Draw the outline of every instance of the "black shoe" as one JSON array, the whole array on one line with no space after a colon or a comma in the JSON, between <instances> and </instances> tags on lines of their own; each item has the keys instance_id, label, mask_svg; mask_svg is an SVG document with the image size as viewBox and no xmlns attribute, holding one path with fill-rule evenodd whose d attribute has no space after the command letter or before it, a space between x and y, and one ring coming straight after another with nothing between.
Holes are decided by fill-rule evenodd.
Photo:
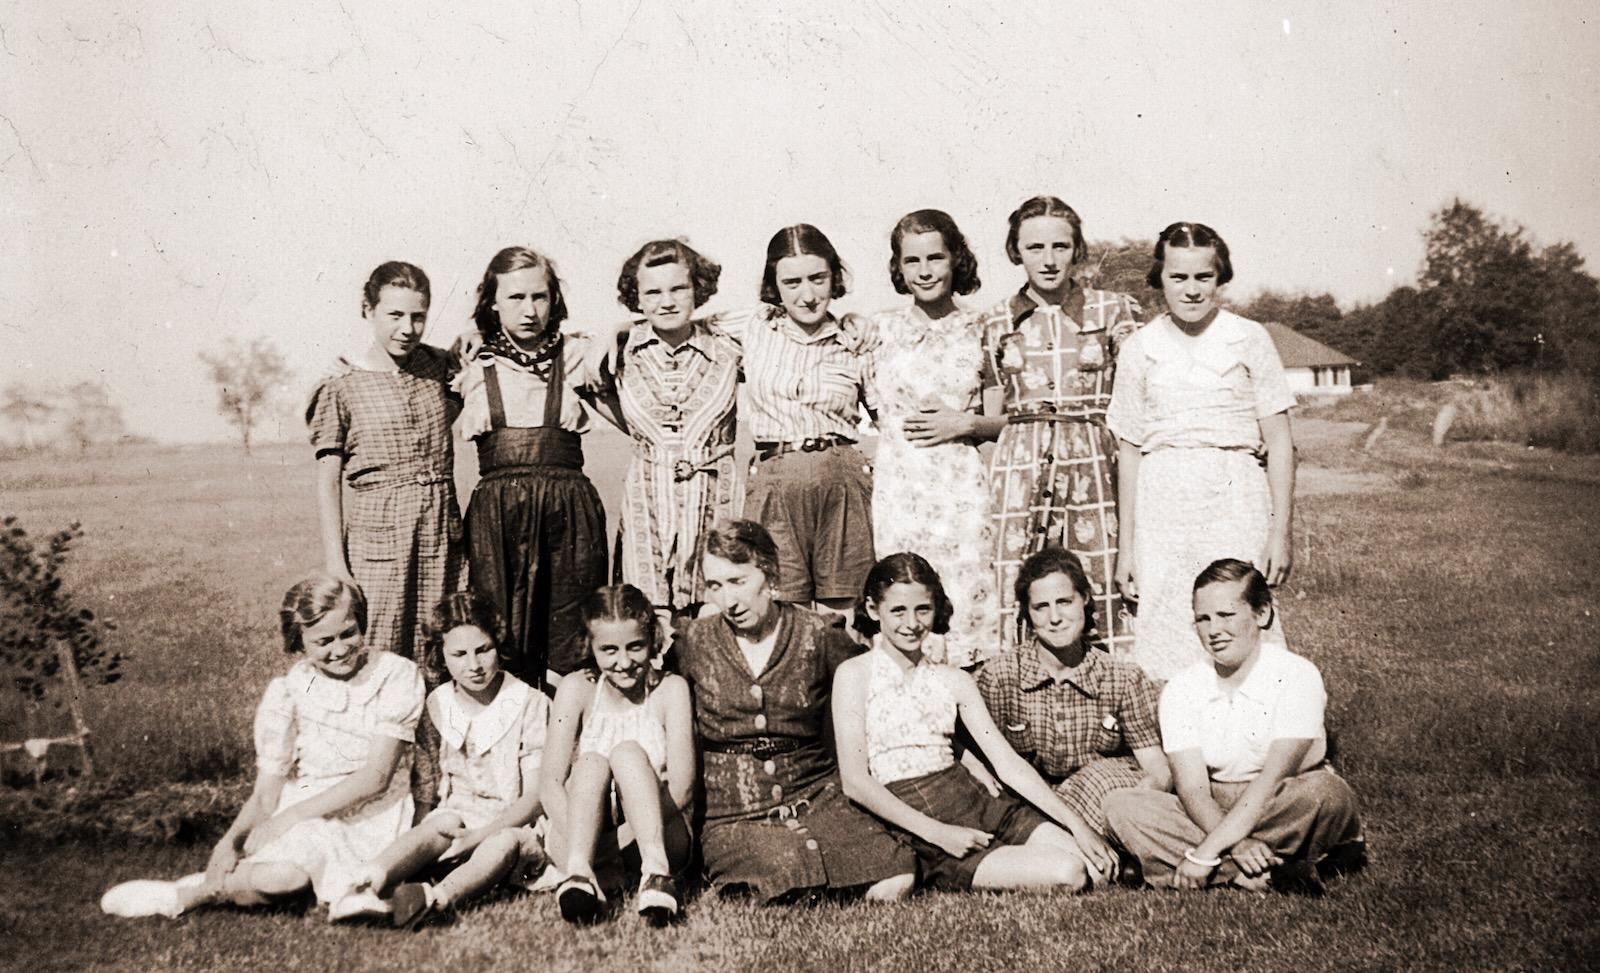
<instances>
[{"instance_id":1,"label":"black shoe","mask_svg":"<svg viewBox=\"0 0 1600 973\"><path fill-rule=\"evenodd\" d=\"M1329 850L1317 864L1317 872L1324 879L1349 875L1364 869L1369 862L1366 842L1362 837L1336 846Z\"/></svg>"},{"instance_id":2,"label":"black shoe","mask_svg":"<svg viewBox=\"0 0 1600 973\"><path fill-rule=\"evenodd\" d=\"M419 929L433 912L434 908L428 897L426 887L418 883L404 883L395 888L390 900L392 908L392 922L394 927L415 930Z\"/></svg>"},{"instance_id":3,"label":"black shoe","mask_svg":"<svg viewBox=\"0 0 1600 973\"><path fill-rule=\"evenodd\" d=\"M679 917L681 893L678 883L669 876L652 874L645 877L641 883L638 895L637 911L653 927L663 927Z\"/></svg>"},{"instance_id":4,"label":"black shoe","mask_svg":"<svg viewBox=\"0 0 1600 973\"><path fill-rule=\"evenodd\" d=\"M1313 897L1322 896L1326 891L1326 887L1318 874L1316 866L1304 859L1289 859L1270 869L1270 886L1273 890L1285 893Z\"/></svg>"},{"instance_id":5,"label":"black shoe","mask_svg":"<svg viewBox=\"0 0 1600 973\"><path fill-rule=\"evenodd\" d=\"M575 924L593 924L599 917L603 900L597 888L591 880L581 877L568 877L557 889L557 901L560 914L565 921Z\"/></svg>"}]
</instances>

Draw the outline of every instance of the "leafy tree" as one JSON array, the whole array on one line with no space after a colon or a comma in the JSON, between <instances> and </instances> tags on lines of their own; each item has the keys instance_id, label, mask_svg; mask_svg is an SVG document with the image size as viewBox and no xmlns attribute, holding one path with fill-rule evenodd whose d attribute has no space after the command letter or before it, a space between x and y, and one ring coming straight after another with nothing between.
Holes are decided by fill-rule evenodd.
<instances>
[{"instance_id":1,"label":"leafy tree","mask_svg":"<svg viewBox=\"0 0 1600 973\"><path fill-rule=\"evenodd\" d=\"M67 431L82 453L92 444L120 438L124 431L124 422L120 409L112 403L104 386L91 382L80 382L69 388L66 394L67 404Z\"/></svg>"},{"instance_id":2,"label":"leafy tree","mask_svg":"<svg viewBox=\"0 0 1600 973\"><path fill-rule=\"evenodd\" d=\"M290 377L287 364L274 345L262 338L257 338L247 346L242 346L231 340L225 343L223 350L216 354L200 353L199 357L206 367L219 392L219 411L240 433L245 454L249 454L253 431L278 389Z\"/></svg>"},{"instance_id":3,"label":"leafy tree","mask_svg":"<svg viewBox=\"0 0 1600 973\"><path fill-rule=\"evenodd\" d=\"M61 642L70 647L82 678L109 684L120 679L121 653L108 652L102 645L103 635L114 626L96 618L92 611L78 607L63 582L62 570L70 544L82 534L78 523L49 536L42 551L35 548L14 516L0 521L0 666L17 689L32 698L41 699L61 667L56 645Z\"/></svg>"},{"instance_id":4,"label":"leafy tree","mask_svg":"<svg viewBox=\"0 0 1600 973\"><path fill-rule=\"evenodd\" d=\"M46 396L21 382L15 382L8 386L0 403L0 412L13 422L21 430L23 446L30 449L37 446L35 431L36 425L49 419L55 409Z\"/></svg>"},{"instance_id":5,"label":"leafy tree","mask_svg":"<svg viewBox=\"0 0 1600 973\"><path fill-rule=\"evenodd\" d=\"M1117 241L1090 242L1085 268L1080 275L1084 286L1130 294L1141 304L1146 321L1167 310L1160 290L1149 286L1145 279L1153 261L1154 240L1124 239Z\"/></svg>"},{"instance_id":6,"label":"leafy tree","mask_svg":"<svg viewBox=\"0 0 1600 973\"><path fill-rule=\"evenodd\" d=\"M1348 343L1344 339L1343 314L1332 294L1288 294L1267 289L1257 295L1242 307L1239 313L1254 320L1282 323L1307 336L1350 354Z\"/></svg>"}]
</instances>

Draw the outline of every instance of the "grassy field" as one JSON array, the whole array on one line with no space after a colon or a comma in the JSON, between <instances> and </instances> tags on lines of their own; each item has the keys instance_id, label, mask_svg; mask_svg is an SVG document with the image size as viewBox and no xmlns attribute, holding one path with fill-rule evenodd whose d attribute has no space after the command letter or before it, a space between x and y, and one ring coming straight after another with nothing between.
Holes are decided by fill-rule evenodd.
<instances>
[{"instance_id":1,"label":"grassy field","mask_svg":"<svg viewBox=\"0 0 1600 973\"><path fill-rule=\"evenodd\" d=\"M39 457L0 464L2 505L38 535L76 518L86 526L73 573L90 606L116 620L118 646L133 654L124 683L89 694L99 764L120 796L151 786L156 792L91 811L59 787L5 795L0 820L9 835L0 852L0 935L18 968L330 968L405 970L463 967L980 970L985 969L1582 969L1600 946L1595 887L1585 864L1595 860L1600 812L1600 619L1598 461L1489 443L1431 450L1414 428L1398 427L1371 452L1361 450L1362 421L1299 423L1303 468L1296 577L1281 593L1293 645L1323 668L1341 765L1361 798L1375 864L1319 902L1223 892L1191 897L1124 890L1086 896L924 896L904 905L765 910L739 903L697 900L682 927L652 933L631 919L584 932L563 926L547 897L505 897L412 937L379 929L331 929L311 912L205 913L175 921L116 922L99 915L94 900L107 884L134 876L179 874L204 862L203 843L128 839L185 830L138 826L168 803L211 801L219 817L248 775L250 717L262 684L284 665L272 623L277 597L316 554L309 462L300 448L265 448L249 461L227 450L149 448L63 464ZM614 438L591 441L591 473L610 501L620 480L621 454ZM102 840L53 841L73 813L106 822ZM1367 419L1347 404L1329 416Z\"/></svg>"}]
</instances>

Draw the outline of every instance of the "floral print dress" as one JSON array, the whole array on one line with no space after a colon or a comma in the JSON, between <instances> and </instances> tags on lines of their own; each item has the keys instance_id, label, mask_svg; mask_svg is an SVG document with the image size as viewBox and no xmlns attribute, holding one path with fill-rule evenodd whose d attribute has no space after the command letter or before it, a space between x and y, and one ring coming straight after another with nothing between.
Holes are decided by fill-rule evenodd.
<instances>
[{"instance_id":1,"label":"floral print dress","mask_svg":"<svg viewBox=\"0 0 1600 973\"><path fill-rule=\"evenodd\" d=\"M873 501L874 545L880 557L907 550L923 556L938 572L954 609L948 636L931 636L924 649L932 659L963 667L995 655L1001 648L992 563L994 545L987 472L976 445L968 440L921 448L905 438L905 421L925 407L972 411L980 402L984 355L969 314L959 311L935 321L914 305L875 316L880 340L876 378L881 438L876 455Z\"/></svg>"},{"instance_id":2,"label":"floral print dress","mask_svg":"<svg viewBox=\"0 0 1600 973\"><path fill-rule=\"evenodd\" d=\"M1022 638L1013 588L1022 561L1050 544L1059 544L1079 557L1092 587L1098 643L1115 653L1125 651L1131 640L1131 618L1124 610L1114 584L1117 538L1115 459L1117 439L1105 426L1105 412L1111 397L1117 343L1138 326L1131 301L1125 294L1076 287L1061 306L1040 306L1025 290L982 315L978 323L982 337L987 380L1003 388L1009 421L990 459L990 492L997 535L993 566L1002 620L1001 635L1007 649Z\"/></svg>"}]
</instances>

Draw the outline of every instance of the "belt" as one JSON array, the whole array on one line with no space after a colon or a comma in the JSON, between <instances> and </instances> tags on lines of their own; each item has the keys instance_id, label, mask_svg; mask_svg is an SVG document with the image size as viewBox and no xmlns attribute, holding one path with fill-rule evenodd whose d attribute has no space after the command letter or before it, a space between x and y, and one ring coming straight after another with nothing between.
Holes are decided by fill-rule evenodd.
<instances>
[{"instance_id":1,"label":"belt","mask_svg":"<svg viewBox=\"0 0 1600 973\"><path fill-rule=\"evenodd\" d=\"M1007 424L1017 424L1051 422L1099 424L1104 422L1104 413L1065 413L1046 410L1042 411L1007 413Z\"/></svg>"},{"instance_id":2,"label":"belt","mask_svg":"<svg viewBox=\"0 0 1600 973\"><path fill-rule=\"evenodd\" d=\"M824 436L807 438L797 442L759 441L755 443L758 461L764 461L787 453L798 452L820 452L837 446L854 445L856 440L840 434L829 434Z\"/></svg>"},{"instance_id":3,"label":"belt","mask_svg":"<svg viewBox=\"0 0 1600 973\"><path fill-rule=\"evenodd\" d=\"M814 744L814 741L805 741L790 737L774 737L766 736L727 741L702 741L702 749L708 752L730 754L746 754L763 760L776 756L797 751Z\"/></svg>"},{"instance_id":4,"label":"belt","mask_svg":"<svg viewBox=\"0 0 1600 973\"><path fill-rule=\"evenodd\" d=\"M413 471L382 471L362 477L359 481L349 483L353 491L362 492L404 484L429 485L450 482L454 479L450 474L438 470L424 469Z\"/></svg>"}]
</instances>

